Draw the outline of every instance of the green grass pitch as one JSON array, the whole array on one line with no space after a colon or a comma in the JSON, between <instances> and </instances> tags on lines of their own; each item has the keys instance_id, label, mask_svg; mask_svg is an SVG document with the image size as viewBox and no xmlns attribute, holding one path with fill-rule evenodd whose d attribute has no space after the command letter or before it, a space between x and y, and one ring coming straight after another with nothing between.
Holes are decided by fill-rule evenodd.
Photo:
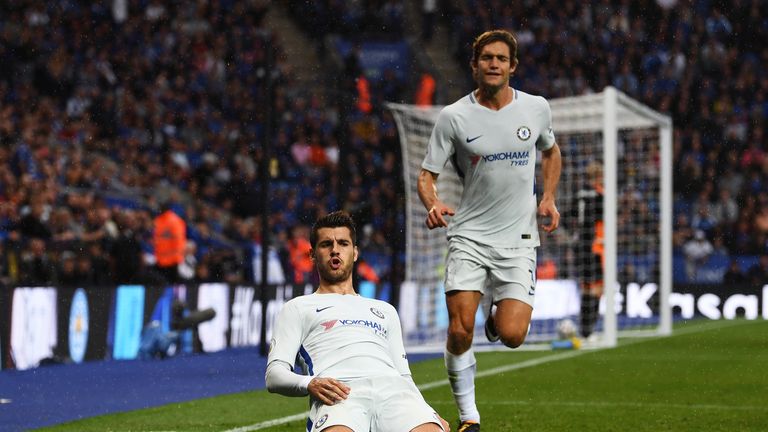
<instances>
[{"instance_id":1,"label":"green grass pitch","mask_svg":"<svg viewBox=\"0 0 768 432\"><path fill-rule=\"evenodd\" d=\"M676 325L672 337L620 340L618 348L592 351L511 351L478 353L477 399L484 431L768 431L768 320L739 321L693 321ZM42 429L48 431L186 431L246 432L251 431L304 431L306 421L302 415L307 409L306 398L289 398L257 391L229 395L131 412L96 417ZM412 371L428 402L456 427L457 415L440 359L412 364Z\"/></svg>"}]
</instances>

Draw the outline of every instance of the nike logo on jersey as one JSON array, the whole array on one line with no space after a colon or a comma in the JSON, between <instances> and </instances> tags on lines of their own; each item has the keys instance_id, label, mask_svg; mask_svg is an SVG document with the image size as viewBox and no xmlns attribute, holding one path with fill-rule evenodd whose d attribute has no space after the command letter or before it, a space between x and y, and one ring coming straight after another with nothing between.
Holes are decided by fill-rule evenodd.
<instances>
[{"instance_id":1,"label":"nike logo on jersey","mask_svg":"<svg viewBox=\"0 0 768 432\"><path fill-rule=\"evenodd\" d=\"M470 143L478 139L484 135L480 135L473 138L471 138L467 137L466 140L467 143Z\"/></svg>"},{"instance_id":2,"label":"nike logo on jersey","mask_svg":"<svg viewBox=\"0 0 768 432\"><path fill-rule=\"evenodd\" d=\"M316 308L316 312L318 312L318 313L330 308L334 306L328 306L326 307L320 308Z\"/></svg>"}]
</instances>

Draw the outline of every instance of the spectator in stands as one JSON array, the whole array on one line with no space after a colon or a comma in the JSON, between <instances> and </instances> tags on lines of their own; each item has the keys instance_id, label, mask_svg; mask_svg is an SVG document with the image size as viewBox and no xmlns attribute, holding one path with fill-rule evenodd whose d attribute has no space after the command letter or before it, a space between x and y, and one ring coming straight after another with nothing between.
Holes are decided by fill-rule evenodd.
<instances>
[{"instance_id":1,"label":"spectator in stands","mask_svg":"<svg viewBox=\"0 0 768 432\"><path fill-rule=\"evenodd\" d=\"M712 210L712 216L721 223L732 225L737 221L739 212L738 204L735 199L733 199L731 192L725 188L721 188L718 195L718 199L714 204Z\"/></svg>"},{"instance_id":2,"label":"spectator in stands","mask_svg":"<svg viewBox=\"0 0 768 432\"><path fill-rule=\"evenodd\" d=\"M433 37L438 0L423 0L421 10L422 14L421 29L421 42L430 43Z\"/></svg>"},{"instance_id":3,"label":"spectator in stands","mask_svg":"<svg viewBox=\"0 0 768 432\"><path fill-rule=\"evenodd\" d=\"M727 270L723 276L723 283L730 287L734 285L740 285L744 284L747 280L746 276L742 270L738 260L736 259L731 259Z\"/></svg>"},{"instance_id":4,"label":"spectator in stands","mask_svg":"<svg viewBox=\"0 0 768 432\"><path fill-rule=\"evenodd\" d=\"M130 210L126 210L119 215L118 223L120 234L111 245L109 252L112 282L116 284L139 283L147 283L146 274L143 261L143 254L140 235L140 223L134 211Z\"/></svg>"},{"instance_id":5,"label":"spectator in stands","mask_svg":"<svg viewBox=\"0 0 768 432\"><path fill-rule=\"evenodd\" d=\"M45 241L41 238L34 237L29 240L26 248L22 251L21 256L20 270L21 278L20 282L34 286L49 285L55 281L56 270L55 265L49 257Z\"/></svg>"},{"instance_id":6,"label":"spectator in stands","mask_svg":"<svg viewBox=\"0 0 768 432\"><path fill-rule=\"evenodd\" d=\"M768 233L768 203L763 203L759 208L755 217L754 224L755 232L759 234L764 234Z\"/></svg>"},{"instance_id":7,"label":"spectator in stands","mask_svg":"<svg viewBox=\"0 0 768 432\"><path fill-rule=\"evenodd\" d=\"M712 206L708 199L706 192L702 192L700 199L695 207L695 211L691 221L691 227L697 230L701 230L705 232L710 232L718 225L718 221L712 213Z\"/></svg>"},{"instance_id":8,"label":"spectator in stands","mask_svg":"<svg viewBox=\"0 0 768 432\"><path fill-rule=\"evenodd\" d=\"M613 85L620 90L629 94L637 94L639 87L639 83L637 77L632 71L630 62L627 60L622 63L621 73L616 76L613 81Z\"/></svg>"},{"instance_id":9,"label":"spectator in stands","mask_svg":"<svg viewBox=\"0 0 768 432\"><path fill-rule=\"evenodd\" d=\"M9 252L7 247L0 237L0 286L8 286L11 282L11 261L16 262L16 255Z\"/></svg>"},{"instance_id":10,"label":"spectator in stands","mask_svg":"<svg viewBox=\"0 0 768 432\"><path fill-rule=\"evenodd\" d=\"M768 284L768 253L764 253L760 255L758 262L751 267L748 271L747 276L749 283L756 287L760 287L764 285Z\"/></svg>"},{"instance_id":11,"label":"spectator in stands","mask_svg":"<svg viewBox=\"0 0 768 432\"><path fill-rule=\"evenodd\" d=\"M354 88L353 81L364 72L360 63L361 46L357 43L352 45L351 49L344 58L344 76L345 80L349 85L350 90Z\"/></svg>"},{"instance_id":12,"label":"spectator in stands","mask_svg":"<svg viewBox=\"0 0 768 432\"><path fill-rule=\"evenodd\" d=\"M722 233L719 227L713 233L711 242L713 249L711 256L715 258L720 259L726 260L729 256L728 250L725 245L725 241Z\"/></svg>"},{"instance_id":13,"label":"spectator in stands","mask_svg":"<svg viewBox=\"0 0 768 432\"><path fill-rule=\"evenodd\" d=\"M193 281L198 283L207 282L212 282L217 281L212 278L210 269L207 260L204 259L198 262L195 267L195 273Z\"/></svg>"},{"instance_id":14,"label":"spectator in stands","mask_svg":"<svg viewBox=\"0 0 768 432\"><path fill-rule=\"evenodd\" d=\"M97 257L93 257L90 255L91 251L86 247L83 251L76 256L75 265L75 283L81 286L89 286L98 285L101 280L105 279L105 274L94 269L93 261L98 259Z\"/></svg>"},{"instance_id":15,"label":"spectator in stands","mask_svg":"<svg viewBox=\"0 0 768 432\"><path fill-rule=\"evenodd\" d=\"M673 248L677 251L683 252L682 251L686 242L693 237L694 232L691 228L689 221L689 219L685 213L682 212L675 215L675 223L673 227Z\"/></svg>"},{"instance_id":16,"label":"spectator in stands","mask_svg":"<svg viewBox=\"0 0 768 432\"><path fill-rule=\"evenodd\" d=\"M749 140L750 143L748 148L744 152L742 158L742 167L747 168L754 168L758 170L761 170L765 168L765 162L768 157L765 150L761 145L764 141L765 137L764 132L764 127L758 122L751 131L751 136Z\"/></svg>"},{"instance_id":17,"label":"spectator in stands","mask_svg":"<svg viewBox=\"0 0 768 432\"><path fill-rule=\"evenodd\" d=\"M698 270L709 258L713 252L713 246L706 237L706 233L702 230L696 230L693 238L686 243L683 250L686 261L686 274L689 282L696 282L698 278L697 275Z\"/></svg>"},{"instance_id":18,"label":"spectator in stands","mask_svg":"<svg viewBox=\"0 0 768 432\"><path fill-rule=\"evenodd\" d=\"M750 216L739 217L732 233L727 240L729 249L731 251L737 252L741 254L752 254L757 252L759 248L755 241L751 218Z\"/></svg>"},{"instance_id":19,"label":"spectator in stands","mask_svg":"<svg viewBox=\"0 0 768 432\"><path fill-rule=\"evenodd\" d=\"M80 239L84 242L107 242L112 240L118 236L119 232L117 226L112 219L112 213L103 202L97 202L94 207L87 209L83 230Z\"/></svg>"},{"instance_id":20,"label":"spectator in stands","mask_svg":"<svg viewBox=\"0 0 768 432\"><path fill-rule=\"evenodd\" d=\"M57 272L57 283L66 286L77 286L79 279L77 273L75 255L72 251L66 250L60 254L59 261L59 266Z\"/></svg>"},{"instance_id":21,"label":"spectator in stands","mask_svg":"<svg viewBox=\"0 0 768 432\"><path fill-rule=\"evenodd\" d=\"M396 74L395 70L391 68L386 68L376 84L375 93L375 102L377 106L381 107L384 102L395 102L402 103L404 89L403 84ZM434 83L433 83L430 94L429 81L422 84L426 93L431 97L434 93ZM428 79L422 76L421 81Z\"/></svg>"},{"instance_id":22,"label":"spectator in stands","mask_svg":"<svg viewBox=\"0 0 768 432\"><path fill-rule=\"evenodd\" d=\"M45 241L49 240L52 236L51 232L47 224L47 214L42 197L34 197L28 208L28 212L19 221L16 229L23 238L32 238L41 239Z\"/></svg>"},{"instance_id":23,"label":"spectator in stands","mask_svg":"<svg viewBox=\"0 0 768 432\"><path fill-rule=\"evenodd\" d=\"M52 234L52 241L57 244L61 245L70 246L74 244L77 240L81 238L82 232L79 226L73 220L71 210L65 207L60 207L53 210L48 226Z\"/></svg>"}]
</instances>

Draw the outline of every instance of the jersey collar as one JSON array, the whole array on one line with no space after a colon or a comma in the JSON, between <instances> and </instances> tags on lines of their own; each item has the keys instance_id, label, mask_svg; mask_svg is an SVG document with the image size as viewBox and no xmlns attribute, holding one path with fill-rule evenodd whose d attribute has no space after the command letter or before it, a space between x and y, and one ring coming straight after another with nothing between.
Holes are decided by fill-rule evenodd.
<instances>
[{"instance_id":1,"label":"jersey collar","mask_svg":"<svg viewBox=\"0 0 768 432\"><path fill-rule=\"evenodd\" d=\"M507 106L518 99L518 91L512 87L510 86L511 91L512 89L513 96L511 102L500 109L504 109ZM480 106L486 108L480 104L479 103L474 95L474 89L469 95L470 103L475 104Z\"/></svg>"}]
</instances>

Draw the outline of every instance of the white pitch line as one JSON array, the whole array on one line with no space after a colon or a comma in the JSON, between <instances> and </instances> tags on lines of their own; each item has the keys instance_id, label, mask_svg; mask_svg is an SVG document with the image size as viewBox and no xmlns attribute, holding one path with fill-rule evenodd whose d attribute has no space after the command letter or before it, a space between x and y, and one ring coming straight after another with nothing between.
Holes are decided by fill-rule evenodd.
<instances>
[{"instance_id":1,"label":"white pitch line","mask_svg":"<svg viewBox=\"0 0 768 432\"><path fill-rule=\"evenodd\" d=\"M303 413L262 422L237 428L230 429L223 432L248 432L267 428L268 427L279 425L287 423L294 421L305 419L308 417L309 413L308 411Z\"/></svg>"},{"instance_id":2,"label":"white pitch line","mask_svg":"<svg viewBox=\"0 0 768 432\"><path fill-rule=\"evenodd\" d=\"M692 404L688 405L684 404L654 403L630 402L603 402L599 401L587 402L542 402L520 401L497 401L495 402L478 402L478 405L485 406L511 405L520 406L553 406L576 407L618 407L641 408L664 408L687 409L716 410L768 411L768 406L740 405L704 404ZM454 400L434 400L430 403L437 405L455 404Z\"/></svg>"},{"instance_id":3,"label":"white pitch line","mask_svg":"<svg viewBox=\"0 0 768 432\"><path fill-rule=\"evenodd\" d=\"M508 365L485 370L477 372L476 378L484 377L521 369L575 357L585 354L600 351L608 348L596 348L598 349L566 351L551 355ZM306 419L309 414L309 410L301 413L228 430L221 432L250 432L299 420ZM713 321L714 325L707 324L700 326L674 331L671 337L702 332L751 322L751 321L735 320L725 324L721 321ZM419 385L418 388L422 391L450 384L448 378ZM652 340L656 340L659 338L643 338L623 343L619 346L623 346Z\"/></svg>"},{"instance_id":4,"label":"white pitch line","mask_svg":"<svg viewBox=\"0 0 768 432\"><path fill-rule=\"evenodd\" d=\"M475 377L478 378L495 375L514 370L522 369L574 357L597 350L587 351L575 350L573 351L565 351L552 355L533 359L521 362L480 371L476 373ZM418 388L423 391L450 384L448 379L444 379L420 385Z\"/></svg>"},{"instance_id":5,"label":"white pitch line","mask_svg":"<svg viewBox=\"0 0 768 432\"><path fill-rule=\"evenodd\" d=\"M562 360L595 351L565 351L553 355L504 366L481 371L476 374L476 378L494 375L505 372L539 365L550 362ZM306 412L294 415L276 419L224 431L225 432L249 432L264 429L268 427L279 425L308 418L309 412ZM444 379L420 385L418 387L421 391L450 384L447 379Z\"/></svg>"}]
</instances>

